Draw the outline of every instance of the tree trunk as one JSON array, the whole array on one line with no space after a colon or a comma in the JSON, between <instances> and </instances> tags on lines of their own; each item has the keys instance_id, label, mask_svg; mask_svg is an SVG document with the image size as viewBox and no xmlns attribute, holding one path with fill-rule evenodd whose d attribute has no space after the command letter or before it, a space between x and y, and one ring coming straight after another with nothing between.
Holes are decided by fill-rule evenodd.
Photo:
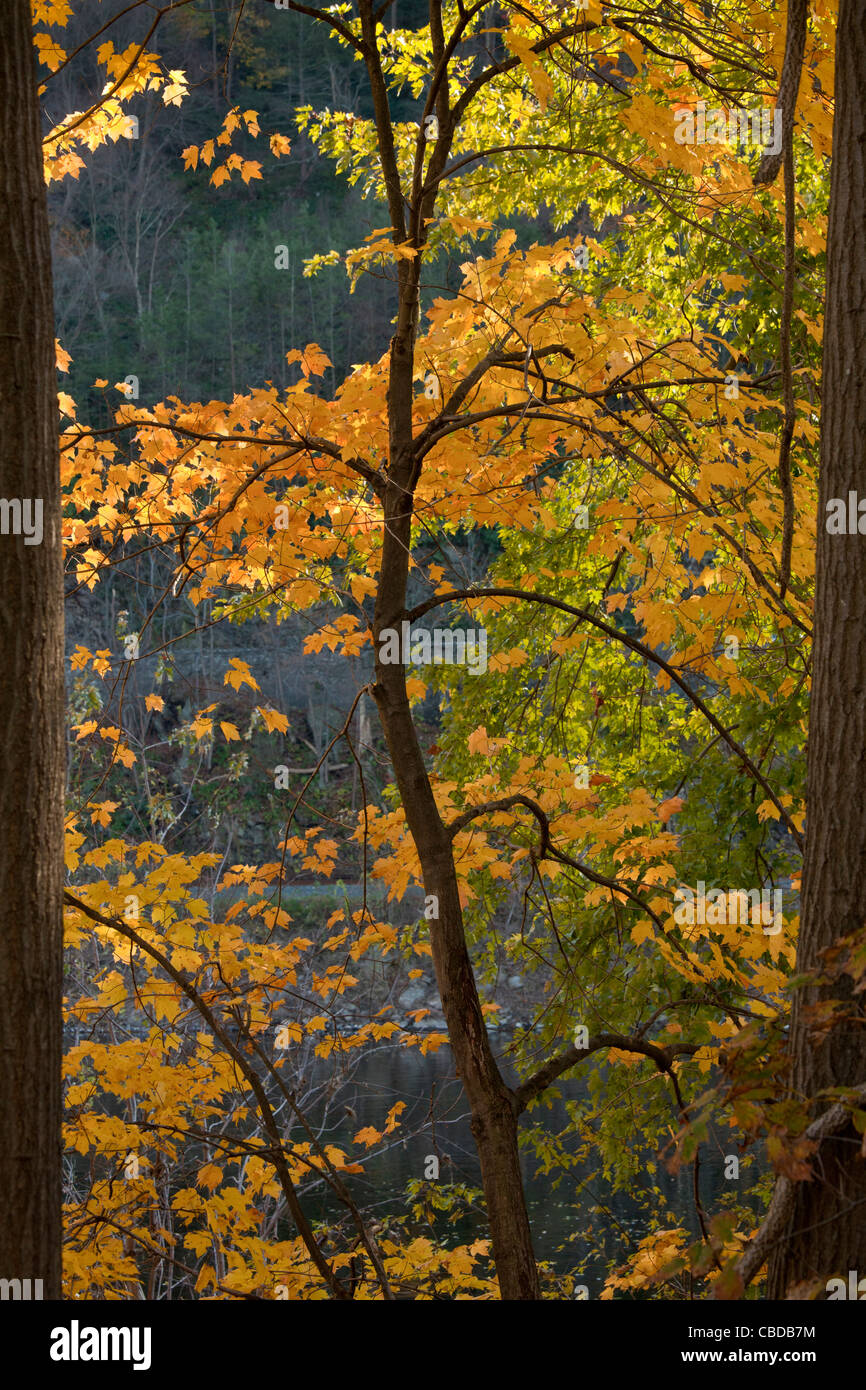
<instances>
[{"instance_id":1,"label":"tree trunk","mask_svg":"<svg viewBox=\"0 0 866 1390\"><path fill-rule=\"evenodd\" d=\"M494 1259L503 1300L534 1300L541 1296L520 1169L515 1098L503 1079L492 1054L466 942L451 840L437 809L407 697L404 665L381 662L379 636L386 627L400 632L406 609L413 495L416 478L412 433L414 324L418 290L416 267L401 272L397 329L392 339L388 398L390 446L389 481L383 495L385 518L382 561L373 627L376 652L376 682L373 689L408 824L420 859L426 894L435 896L438 915L431 920L431 946L437 982L457 1071L462 1080L471 1112L471 1125L479 1156Z\"/></svg>"},{"instance_id":2,"label":"tree trunk","mask_svg":"<svg viewBox=\"0 0 866 1390\"><path fill-rule=\"evenodd\" d=\"M866 92L866 21L860 0L840 0L836 54L836 100L828 243L814 656L808 749L808 811L798 972L815 968L823 948L864 925L866 877L866 535L828 535L826 503L854 491L866 496L863 454L866 425ZM860 1153L860 1136L851 1127L821 1145L812 1181L796 1184L793 1209L782 1240L769 1261L768 1297L780 1299L797 1284L811 1283L824 1291L827 1278L854 1270L866 1277L866 1162ZM849 994L851 1012L860 1018L839 1027L819 1046L810 1040L803 1011L822 997L839 997L843 992L838 984L799 992L793 1010L790 1044L794 1093L812 1099L824 1088L866 1082L866 1017L855 996ZM814 1115L827 1108L826 1099L815 1106Z\"/></svg>"},{"instance_id":3,"label":"tree trunk","mask_svg":"<svg viewBox=\"0 0 866 1390\"><path fill-rule=\"evenodd\" d=\"M425 172L429 190L409 207L409 232L418 257L397 262L398 312L390 349L388 393L389 459L380 494L384 511L383 549L373 625L377 678L373 689L409 829L419 856L426 893L436 899L437 915L431 919L431 947L439 992L456 1066L470 1104L472 1129L479 1155L494 1259L503 1300L538 1300L540 1292L519 1162L516 1098L502 1078L491 1050L466 942L451 839L437 809L407 697L405 667L380 661L380 634L386 627L400 633L406 610L414 494L420 471L413 440L414 346L419 307L419 266L428 220L433 217L438 182L451 144L446 140L438 143ZM407 240L406 203L400 181L386 86L380 65L372 0L360 0L361 27L393 237L398 244ZM436 109L444 131L449 129L448 75L440 3L430 0L430 28L434 59L441 72Z\"/></svg>"},{"instance_id":4,"label":"tree trunk","mask_svg":"<svg viewBox=\"0 0 866 1390\"><path fill-rule=\"evenodd\" d=\"M437 915L431 922L431 945L437 983L458 1074L462 1080L471 1112L471 1126L479 1156L494 1258L503 1300L531 1300L541 1297L523 1188L517 1137L517 1117L513 1094L502 1078L492 1053L466 942L450 838L435 803L406 694L404 667L380 663L377 656L376 700L409 828L420 858L426 894L434 896ZM404 489L390 489L393 503L384 546L380 602L404 566L410 537ZM388 612L383 605L375 623L376 641L382 628L393 627L399 632L405 604Z\"/></svg>"},{"instance_id":5,"label":"tree trunk","mask_svg":"<svg viewBox=\"0 0 866 1390\"><path fill-rule=\"evenodd\" d=\"M63 607L54 328L49 234L44 181L36 71L29 0L5 0L0 11L0 483L3 500L0 545L0 731L3 764L0 776L0 1263L0 1278L42 1280L44 1298L59 1298L61 1282L61 1140L63 795L64 783L63 690Z\"/></svg>"}]
</instances>

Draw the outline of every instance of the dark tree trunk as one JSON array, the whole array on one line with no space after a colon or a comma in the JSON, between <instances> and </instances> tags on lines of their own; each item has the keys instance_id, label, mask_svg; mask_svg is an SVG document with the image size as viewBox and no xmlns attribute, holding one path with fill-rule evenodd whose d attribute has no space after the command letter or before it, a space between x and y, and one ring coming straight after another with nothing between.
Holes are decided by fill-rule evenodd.
<instances>
[{"instance_id":1,"label":"dark tree trunk","mask_svg":"<svg viewBox=\"0 0 866 1390\"><path fill-rule=\"evenodd\" d=\"M63 734L63 616L56 383L50 245L44 183L36 70L29 0L4 0L0 12L0 497L23 507L3 507L5 533L0 538L0 1002L0 1278L42 1280L44 1298L61 1296L61 1022L64 741ZM42 504L42 539L37 542L37 500ZM13 532L29 517L30 538Z\"/></svg>"},{"instance_id":2,"label":"dark tree trunk","mask_svg":"<svg viewBox=\"0 0 866 1390\"><path fill-rule=\"evenodd\" d=\"M389 452L387 483L382 490L385 519L382 559L373 626L376 649L376 681L373 690L408 824L420 860L426 894L436 897L439 915L431 923L431 948L439 991L457 1071L462 1080L471 1111L471 1126L479 1155L493 1254L503 1300L535 1300L540 1292L519 1162L516 1098L505 1083L492 1054L467 947L451 839L437 808L407 697L405 667L379 661L379 635L384 627L399 631L406 614L412 517L418 473L413 435L414 347L419 298L419 258L399 263L397 328L391 340L388 394ZM360 0L359 8L382 164L395 242L405 241L404 200L395 156L387 93L379 60L372 0ZM434 58L444 74L438 90L437 111L443 130L449 123L448 84L440 3L430 0L430 24ZM422 248L427 218L432 218L438 177L446 163L448 148L439 145L426 170L429 189L414 212L416 247Z\"/></svg>"},{"instance_id":3,"label":"dark tree trunk","mask_svg":"<svg viewBox=\"0 0 866 1390\"><path fill-rule=\"evenodd\" d=\"M408 823L421 863L426 894L435 896L438 916L431 923L431 946L438 987L458 1074L463 1082L471 1112L471 1126L479 1156L494 1259L503 1300L534 1300L541 1296L522 1181L517 1136L517 1113L513 1094L504 1081L491 1050L467 946L451 841L437 809L406 694L404 667L378 662L375 696ZM405 613L406 557L409 552L410 524L405 487L389 488L382 570L375 625L376 637L383 627L399 628Z\"/></svg>"},{"instance_id":4,"label":"dark tree trunk","mask_svg":"<svg viewBox=\"0 0 866 1390\"><path fill-rule=\"evenodd\" d=\"M836 101L828 243L814 657L808 751L808 812L798 970L815 968L822 950L866 922L866 535L828 535L825 524L827 499L866 495L866 146L866 13L861 0L840 0L836 54ZM860 1153L861 1137L851 1127L821 1145L813 1180L795 1185L793 1210L769 1266L768 1297L781 1298L797 1284L818 1284L822 1291L828 1278L855 1270L866 1277L866 1162ZM827 1041L817 1046L809 1037L803 1010L822 996L841 995L840 985L801 993L794 1007L791 1036L794 1093L814 1100L825 1087L852 1086L866 1081L866 1018L861 1003L859 1019L835 1030ZM826 1100L815 1105L815 1115L828 1107ZM850 1001L851 1011L858 1013L857 996Z\"/></svg>"}]
</instances>

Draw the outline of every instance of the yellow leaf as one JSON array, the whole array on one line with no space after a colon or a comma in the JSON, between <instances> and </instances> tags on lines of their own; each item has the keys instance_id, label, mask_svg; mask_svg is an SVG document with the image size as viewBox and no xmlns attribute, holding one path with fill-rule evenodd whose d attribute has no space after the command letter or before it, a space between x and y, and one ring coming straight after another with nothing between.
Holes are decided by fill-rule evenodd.
<instances>
[{"instance_id":1,"label":"yellow leaf","mask_svg":"<svg viewBox=\"0 0 866 1390\"><path fill-rule=\"evenodd\" d=\"M288 732L289 722L287 716L271 708L267 708L257 707L257 711L261 716L269 732L277 731L284 733Z\"/></svg>"},{"instance_id":2,"label":"yellow leaf","mask_svg":"<svg viewBox=\"0 0 866 1390\"><path fill-rule=\"evenodd\" d=\"M399 1117L406 1108L406 1103L401 1101L395 1104L388 1113L385 1129L385 1133L393 1132L399 1123Z\"/></svg>"},{"instance_id":3,"label":"yellow leaf","mask_svg":"<svg viewBox=\"0 0 866 1390\"><path fill-rule=\"evenodd\" d=\"M510 29L503 34L504 40L509 49L521 62L526 69L542 111L546 109L547 103L554 89L552 81L540 62L537 55L532 52L532 44L529 38L518 34L515 30Z\"/></svg>"},{"instance_id":4,"label":"yellow leaf","mask_svg":"<svg viewBox=\"0 0 866 1390\"><path fill-rule=\"evenodd\" d=\"M229 665L235 669L226 672L224 679L224 684L229 684L236 690L240 689L243 684L247 684L254 690L259 691L260 687L251 674L249 666L238 658L230 658Z\"/></svg>"},{"instance_id":5,"label":"yellow leaf","mask_svg":"<svg viewBox=\"0 0 866 1390\"><path fill-rule=\"evenodd\" d=\"M487 754L489 750L489 739L487 733L486 726L481 726L477 727L469 736L467 742L468 751L471 753Z\"/></svg>"},{"instance_id":6,"label":"yellow leaf","mask_svg":"<svg viewBox=\"0 0 866 1390\"><path fill-rule=\"evenodd\" d=\"M34 37L34 43L38 50L39 60L53 72L59 68L67 56L64 50L46 33L36 33Z\"/></svg>"},{"instance_id":7,"label":"yellow leaf","mask_svg":"<svg viewBox=\"0 0 866 1390\"><path fill-rule=\"evenodd\" d=\"M327 355L319 348L318 344L312 343L305 348L301 358L301 369L305 377L312 375L321 376L326 368L333 366Z\"/></svg>"}]
</instances>

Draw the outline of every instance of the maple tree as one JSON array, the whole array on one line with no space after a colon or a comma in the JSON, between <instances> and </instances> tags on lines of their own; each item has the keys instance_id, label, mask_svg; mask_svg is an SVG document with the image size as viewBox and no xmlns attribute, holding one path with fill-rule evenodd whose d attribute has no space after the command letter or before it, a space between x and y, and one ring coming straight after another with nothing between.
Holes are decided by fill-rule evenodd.
<instances>
[{"instance_id":1,"label":"maple tree","mask_svg":"<svg viewBox=\"0 0 866 1390\"><path fill-rule=\"evenodd\" d=\"M170 1296L178 1285L217 1295L344 1298L542 1296L520 1168L520 1135L561 1172L590 1160L626 1184L651 1145L693 1169L697 1240L656 1191L647 1236L605 1288L680 1296L688 1279L722 1296L741 1296L767 1259L752 1206L727 1197L710 1210L700 1190L701 1156L719 1133L747 1167L761 1139L784 1193L815 1191L810 1163L826 1133L812 1107L829 1104L835 1133L866 1122L855 1064L786 1082L785 1040L799 921L795 901L804 836L804 766L818 489L819 361L836 18L832 4L760 6L729 0L713 8L542 2L466 7L432 0L424 24L388 30L371 1L319 11L288 1L278 9L312 15L366 72L367 114L299 109L297 130L381 207L387 222L356 248L314 248L309 273L381 276L396 313L388 351L352 370L330 396L315 387L330 361L316 343L292 348L293 385L254 384L231 400L122 402L110 427L92 427L62 391L61 474L70 583L89 591L146 552L171 561L122 651L77 649L70 664L99 696L76 716L74 799L67 818L67 942L98 967L67 1002L78 1040L66 1055L68 1146L74 1157L67 1214L66 1289L71 1296ZM156 614L179 594L210 623L311 615L307 648L367 659L373 672L335 736L360 771L363 811L337 825L300 823L310 776L290 803L276 861L222 869L218 853L168 853L151 797L149 837L119 829L147 748L123 713L133 663L161 653ZM427 1052L449 1042L472 1115L491 1239L449 1249L397 1218L375 1231L352 1192L364 1159L320 1138L304 1111L302 1055L337 1065L386 1039ZM168 3L140 42L121 52L99 35L105 90L45 133L45 179L77 178L88 152L128 135L127 103L143 96L182 107L188 80L148 48ZM368 951L432 957L448 1038L384 1011L346 1032L333 1016ZM295 132L262 131L256 111L231 106L211 139L182 151L188 177L255 186L270 160L290 159ZM287 715L262 699L255 670L233 657L224 683L250 700L243 717L215 702L194 712L179 736L190 756L225 745L243 776L247 744L287 732ZM295 934L280 891L289 859L327 879L343 853L354 854L364 889L361 908L334 910L323 941ZM548 1002L498 1057L479 989L504 955L544 978ZM677 112L777 109L783 133L776 163L749 144L679 142ZM827 961L818 1026L832 1033L865 968L852 919L817 934L796 968L816 972L819 946L844 945ZM425 623L486 633L484 671L434 662L424 643L392 660L392 639ZM352 722L362 693L374 698L393 769L393 794L368 800ZM588 1099L574 1105L577 1150L537 1122L541 1106L572 1075L588 1076ZM66 0L34 0L37 54L50 76L72 59L54 38L73 11ZM397 901L411 883L424 885L425 915L401 932L375 914L366 885L375 877ZM502 548L483 580L466 576L449 537L497 526ZM779 921L728 911L725 884L784 885ZM303 1201L308 1180L327 1183L347 1226L314 1230ZM444 725L435 754L420 745L418 709L429 691L440 691ZM440 295L425 277L443 251L462 257L457 290ZM777 1284L834 1272L804 1249L776 1274ZM397 1106L353 1139L366 1152L403 1123ZM703 883L716 895L704 915L683 913L680 885ZM491 924L506 901L521 903L521 928L500 943ZM543 209L554 233L529 245L516 228ZM239 897L225 913L214 910L214 874ZM417 104L413 120L395 120L391 102L407 91ZM119 1029L107 1042L87 1029L103 1018ZM594 231L568 231L579 205ZM145 1022L121 1041L131 1006Z\"/></svg>"}]
</instances>

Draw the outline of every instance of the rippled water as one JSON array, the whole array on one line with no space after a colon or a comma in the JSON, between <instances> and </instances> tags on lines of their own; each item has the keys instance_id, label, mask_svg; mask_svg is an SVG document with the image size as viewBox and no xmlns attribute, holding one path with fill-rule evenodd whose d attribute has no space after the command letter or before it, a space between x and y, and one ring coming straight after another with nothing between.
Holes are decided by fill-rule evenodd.
<instances>
[{"instance_id":1,"label":"rippled water","mask_svg":"<svg viewBox=\"0 0 866 1390\"><path fill-rule=\"evenodd\" d=\"M425 1057L416 1050L390 1047L372 1051L360 1062L353 1082L336 1095L341 1121L327 1132L327 1139L357 1153L366 1153L351 1140L363 1126L383 1129L387 1113L399 1100L406 1104L400 1129L371 1151L363 1177L354 1179L354 1193L368 1211L386 1216L404 1212L406 1183L424 1178L427 1156L438 1155L440 1162L439 1184L460 1183L480 1187L480 1174L470 1128L468 1107L447 1046ZM639 1178L632 1190L615 1192L600 1173L584 1166L570 1171L555 1186L553 1177L539 1173L533 1152L523 1154L523 1171L537 1259L549 1262L558 1274L573 1270L597 1246L581 1277L592 1297L598 1295L611 1258L623 1259L649 1231L635 1194L639 1186L659 1188L665 1195L675 1224L683 1223L697 1236L691 1167L672 1176L652 1152L645 1154ZM586 1092L582 1081L561 1082L563 1097L533 1111L533 1119L555 1134L573 1127L563 1100L577 1100ZM718 1145L706 1144L701 1151L701 1197L706 1207L731 1183L724 1179L724 1156ZM483 1212L478 1211L466 1221L440 1228L450 1233L449 1244L485 1234ZM309 1215L324 1218L335 1211L325 1190L308 1200ZM754 1178L743 1174L738 1195ZM592 1243L586 1237L591 1224L597 1235ZM345 1115L343 1105L350 1105L355 1114Z\"/></svg>"}]
</instances>

